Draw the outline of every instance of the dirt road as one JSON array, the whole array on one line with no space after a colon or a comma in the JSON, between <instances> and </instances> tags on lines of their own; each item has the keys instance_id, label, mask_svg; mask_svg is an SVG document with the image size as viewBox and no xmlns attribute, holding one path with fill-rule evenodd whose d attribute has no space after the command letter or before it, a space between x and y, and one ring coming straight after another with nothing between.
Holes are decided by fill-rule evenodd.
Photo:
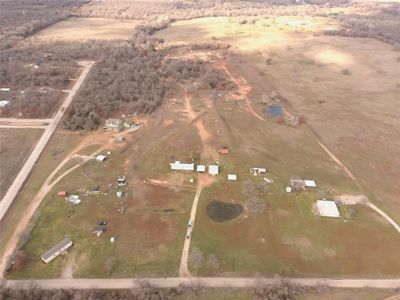
<instances>
[{"instance_id":1,"label":"dirt road","mask_svg":"<svg viewBox=\"0 0 400 300\"><path fill-rule=\"evenodd\" d=\"M34 280L18 281L10 280L4 281L5 285L11 287L24 287L33 284L45 289L58 289L62 288L67 289L125 289L140 288L140 282L147 282L151 285L156 287L165 288L178 287L183 284L188 285L193 284L195 285L200 284L205 287L216 288L227 287L238 288L255 287L261 284L273 284L279 282L280 278L254 278L236 277L232 278L216 277L208 277L204 278L140 278L136 279L132 278L108 279L54 279ZM373 288L381 288L385 289L392 288L400 288L400 279L338 279L316 278L290 278L291 282L304 286L313 286L322 284L327 286L339 288L362 288L366 287Z\"/></svg>"},{"instance_id":2,"label":"dirt road","mask_svg":"<svg viewBox=\"0 0 400 300\"><path fill-rule=\"evenodd\" d=\"M375 205L369 201L369 200L366 196L362 195L352 195L344 194L335 197L335 200L340 202L346 205L353 205L360 204L365 205L372 209L380 215L388 222L400 233L400 225L398 224L389 216L383 211Z\"/></svg>"},{"instance_id":3,"label":"dirt road","mask_svg":"<svg viewBox=\"0 0 400 300\"><path fill-rule=\"evenodd\" d=\"M94 63L95 62L79 62L84 68L79 78L62 104L59 109L54 116L50 121L44 132L33 150L18 174L11 185L3 198L0 203L0 222L10 206L30 173L34 165L50 139L60 122L66 109L72 101L74 96L81 86L89 72Z\"/></svg>"},{"instance_id":4,"label":"dirt road","mask_svg":"<svg viewBox=\"0 0 400 300\"><path fill-rule=\"evenodd\" d=\"M191 238L187 239L185 235L185 239L182 253L179 271L179 275L182 277L191 277L190 273L188 269L188 258ZM198 204L198 203L202 189L203 189L203 185L200 179L199 181L194 199L192 206L190 215L190 219L192 222L191 230L193 230L195 224L195 220Z\"/></svg>"}]
</instances>

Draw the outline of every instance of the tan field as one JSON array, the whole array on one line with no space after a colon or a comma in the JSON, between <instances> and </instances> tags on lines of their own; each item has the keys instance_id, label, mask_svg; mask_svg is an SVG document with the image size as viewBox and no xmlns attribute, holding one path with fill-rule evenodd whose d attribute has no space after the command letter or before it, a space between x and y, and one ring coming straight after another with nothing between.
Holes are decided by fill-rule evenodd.
<instances>
[{"instance_id":1,"label":"tan field","mask_svg":"<svg viewBox=\"0 0 400 300\"><path fill-rule=\"evenodd\" d=\"M105 18L71 18L59 22L39 32L32 37L47 41L52 40L73 41L96 40L118 40L116 39L128 40L134 29L139 23L138 21L124 20L117 20Z\"/></svg>"}]
</instances>

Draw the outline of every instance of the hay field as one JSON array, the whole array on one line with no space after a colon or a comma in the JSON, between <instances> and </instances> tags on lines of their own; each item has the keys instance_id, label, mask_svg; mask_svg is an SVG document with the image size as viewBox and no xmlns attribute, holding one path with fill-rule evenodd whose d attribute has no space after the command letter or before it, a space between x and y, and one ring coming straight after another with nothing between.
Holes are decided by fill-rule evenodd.
<instances>
[{"instance_id":1,"label":"hay field","mask_svg":"<svg viewBox=\"0 0 400 300\"><path fill-rule=\"evenodd\" d=\"M36 38L40 41L52 41L56 40L65 41L103 40L128 40L135 27L140 23L138 21L126 20L118 20L103 18L77 18L73 17L59 22L43 30L32 36L32 38Z\"/></svg>"},{"instance_id":2,"label":"hay field","mask_svg":"<svg viewBox=\"0 0 400 300\"><path fill-rule=\"evenodd\" d=\"M181 21L171 24L167 29L157 32L155 36L162 38L172 44L184 45L202 42L217 42L230 44L242 51L252 51L265 49L269 47L277 46L281 47L290 45L293 38L314 32L322 32L324 29L340 27L334 22L327 22L326 18L298 17L280 16L282 17L260 18L256 17L252 18L246 18L247 23L242 24L240 19L236 17L210 17Z\"/></svg>"}]
</instances>

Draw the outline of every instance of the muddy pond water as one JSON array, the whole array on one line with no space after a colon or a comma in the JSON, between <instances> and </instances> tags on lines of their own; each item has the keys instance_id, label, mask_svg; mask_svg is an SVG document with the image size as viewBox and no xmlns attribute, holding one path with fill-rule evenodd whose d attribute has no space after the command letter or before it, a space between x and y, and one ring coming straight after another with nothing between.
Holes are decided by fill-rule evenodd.
<instances>
[{"instance_id":1,"label":"muddy pond water","mask_svg":"<svg viewBox=\"0 0 400 300\"><path fill-rule=\"evenodd\" d=\"M206 207L207 216L211 219L216 222L223 222L231 220L237 217L243 212L243 208L242 206L238 204L234 204L220 201L211 201Z\"/></svg>"}]
</instances>

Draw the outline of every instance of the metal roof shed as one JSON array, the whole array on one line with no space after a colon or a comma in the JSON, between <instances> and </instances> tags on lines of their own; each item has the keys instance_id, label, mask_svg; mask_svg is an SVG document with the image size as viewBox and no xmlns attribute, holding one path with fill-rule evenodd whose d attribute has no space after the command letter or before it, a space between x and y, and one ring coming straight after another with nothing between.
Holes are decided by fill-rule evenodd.
<instances>
[{"instance_id":1,"label":"metal roof shed","mask_svg":"<svg viewBox=\"0 0 400 300\"><path fill-rule=\"evenodd\" d=\"M316 182L313 180L304 180L304 183L306 187L313 187L313 188L317 187Z\"/></svg>"},{"instance_id":2,"label":"metal roof shed","mask_svg":"<svg viewBox=\"0 0 400 300\"><path fill-rule=\"evenodd\" d=\"M205 172L206 170L206 166L204 165L197 165L197 172Z\"/></svg>"},{"instance_id":3,"label":"metal roof shed","mask_svg":"<svg viewBox=\"0 0 400 300\"><path fill-rule=\"evenodd\" d=\"M322 200L318 200L317 202L317 206L320 216L327 217L336 217L336 218L340 217L340 213L339 212L336 204L334 201Z\"/></svg>"},{"instance_id":4,"label":"metal roof shed","mask_svg":"<svg viewBox=\"0 0 400 300\"><path fill-rule=\"evenodd\" d=\"M237 175L235 174L228 174L228 180L231 181L236 181L237 179Z\"/></svg>"},{"instance_id":5,"label":"metal roof shed","mask_svg":"<svg viewBox=\"0 0 400 300\"><path fill-rule=\"evenodd\" d=\"M219 173L219 166L217 165L209 165L209 174L212 175L218 175Z\"/></svg>"},{"instance_id":6,"label":"metal roof shed","mask_svg":"<svg viewBox=\"0 0 400 300\"><path fill-rule=\"evenodd\" d=\"M97 155L96 158L97 161L105 161L107 158L107 156L103 155Z\"/></svg>"}]
</instances>

